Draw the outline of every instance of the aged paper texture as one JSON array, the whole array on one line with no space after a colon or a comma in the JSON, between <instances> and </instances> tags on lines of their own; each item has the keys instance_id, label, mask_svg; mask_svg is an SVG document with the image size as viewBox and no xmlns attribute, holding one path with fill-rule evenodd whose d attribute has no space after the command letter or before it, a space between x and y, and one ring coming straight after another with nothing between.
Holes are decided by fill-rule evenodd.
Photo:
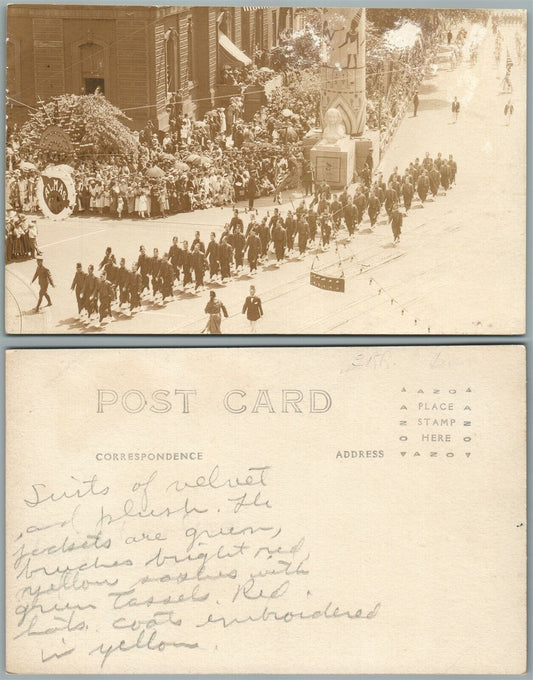
<instances>
[{"instance_id":1,"label":"aged paper texture","mask_svg":"<svg viewBox=\"0 0 533 680\"><path fill-rule=\"evenodd\" d=\"M357 673L514 674L526 671L526 511L525 350L521 346L457 347L11 351L7 356L7 512L6 549L7 671L18 673Z\"/></svg>"},{"instance_id":2,"label":"aged paper texture","mask_svg":"<svg viewBox=\"0 0 533 680\"><path fill-rule=\"evenodd\" d=\"M448 7L417 2L411 7L314 6L237 6L82 3L15 2L6 9L6 50L5 325L7 334L178 335L218 334L311 335L522 335L526 328L527 10L508 7Z\"/></svg>"}]
</instances>

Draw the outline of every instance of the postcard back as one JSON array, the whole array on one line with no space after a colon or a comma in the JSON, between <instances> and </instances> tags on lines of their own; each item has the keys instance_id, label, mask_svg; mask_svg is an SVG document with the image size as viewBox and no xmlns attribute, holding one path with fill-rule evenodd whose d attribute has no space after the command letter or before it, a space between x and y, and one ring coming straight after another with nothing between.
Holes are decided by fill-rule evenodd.
<instances>
[{"instance_id":1,"label":"postcard back","mask_svg":"<svg viewBox=\"0 0 533 680\"><path fill-rule=\"evenodd\" d=\"M457 347L14 351L7 354L7 503L6 553L7 671L17 673L491 673L523 673L526 663L526 510L525 353L522 346Z\"/></svg>"}]
</instances>

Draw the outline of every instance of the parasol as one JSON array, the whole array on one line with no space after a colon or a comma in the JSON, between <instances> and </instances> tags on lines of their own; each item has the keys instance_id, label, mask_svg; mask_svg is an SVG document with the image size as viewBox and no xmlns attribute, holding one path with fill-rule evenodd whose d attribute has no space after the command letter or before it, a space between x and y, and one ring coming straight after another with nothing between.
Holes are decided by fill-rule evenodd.
<instances>
[{"instance_id":1,"label":"parasol","mask_svg":"<svg viewBox=\"0 0 533 680\"><path fill-rule=\"evenodd\" d=\"M202 156L201 158L200 156L200 162L203 167L210 167L212 164L212 160L211 158L206 156Z\"/></svg>"},{"instance_id":2,"label":"parasol","mask_svg":"<svg viewBox=\"0 0 533 680\"><path fill-rule=\"evenodd\" d=\"M158 179L165 176L165 172L159 167L157 166L153 166L147 170L146 175L148 177Z\"/></svg>"},{"instance_id":3,"label":"parasol","mask_svg":"<svg viewBox=\"0 0 533 680\"><path fill-rule=\"evenodd\" d=\"M190 170L190 166L186 163L180 160L176 161L174 166L176 170L183 172Z\"/></svg>"},{"instance_id":4,"label":"parasol","mask_svg":"<svg viewBox=\"0 0 533 680\"><path fill-rule=\"evenodd\" d=\"M25 171L32 170L37 170L37 168L33 163L25 161L24 161L20 163L20 169Z\"/></svg>"},{"instance_id":5,"label":"parasol","mask_svg":"<svg viewBox=\"0 0 533 680\"><path fill-rule=\"evenodd\" d=\"M288 126L286 130L286 140L289 142L294 142L298 141L298 135L296 131L292 126Z\"/></svg>"},{"instance_id":6,"label":"parasol","mask_svg":"<svg viewBox=\"0 0 533 680\"><path fill-rule=\"evenodd\" d=\"M201 157L197 154L190 154L186 159L187 163L194 165L198 165L201 164Z\"/></svg>"},{"instance_id":7,"label":"parasol","mask_svg":"<svg viewBox=\"0 0 533 680\"><path fill-rule=\"evenodd\" d=\"M293 115L293 113L290 109L286 108L281 111L281 115L285 117L289 117Z\"/></svg>"},{"instance_id":8,"label":"parasol","mask_svg":"<svg viewBox=\"0 0 533 680\"><path fill-rule=\"evenodd\" d=\"M56 169L69 174L74 173L75 169L71 166L66 164L63 164L56 166Z\"/></svg>"}]
</instances>

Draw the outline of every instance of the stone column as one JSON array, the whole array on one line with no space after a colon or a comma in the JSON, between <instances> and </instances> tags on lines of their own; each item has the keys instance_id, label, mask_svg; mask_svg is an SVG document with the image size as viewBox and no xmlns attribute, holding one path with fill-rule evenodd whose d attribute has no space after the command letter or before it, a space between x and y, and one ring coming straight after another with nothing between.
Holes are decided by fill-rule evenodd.
<instances>
[{"instance_id":1,"label":"stone column","mask_svg":"<svg viewBox=\"0 0 533 680\"><path fill-rule=\"evenodd\" d=\"M361 171L372 146L371 140L362 138L366 122L365 8L323 8L322 13L322 26L324 41L323 62L321 68L321 102L322 138L310 151L311 165L315 182L325 181L332 188L336 189L349 185Z\"/></svg>"},{"instance_id":2,"label":"stone column","mask_svg":"<svg viewBox=\"0 0 533 680\"><path fill-rule=\"evenodd\" d=\"M341 115L348 136L362 136L366 122L366 83L365 8L323 8L322 13L324 43L324 60L321 70L321 117L324 122L325 113L331 108L337 109Z\"/></svg>"}]
</instances>

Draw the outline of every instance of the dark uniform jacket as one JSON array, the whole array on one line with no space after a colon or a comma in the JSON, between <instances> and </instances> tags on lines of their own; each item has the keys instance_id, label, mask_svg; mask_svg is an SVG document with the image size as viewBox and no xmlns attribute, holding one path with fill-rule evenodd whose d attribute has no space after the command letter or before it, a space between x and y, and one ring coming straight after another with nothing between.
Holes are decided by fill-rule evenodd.
<instances>
[{"instance_id":1,"label":"dark uniform jacket","mask_svg":"<svg viewBox=\"0 0 533 680\"><path fill-rule=\"evenodd\" d=\"M240 226L242 230L244 227L243 220L239 217L234 215L230 221L229 226L231 231L235 231L237 228L237 226Z\"/></svg>"},{"instance_id":2,"label":"dark uniform jacket","mask_svg":"<svg viewBox=\"0 0 533 680\"><path fill-rule=\"evenodd\" d=\"M139 272L138 271L134 272L130 272L130 290L134 293L140 294L142 287L142 278Z\"/></svg>"},{"instance_id":3,"label":"dark uniform jacket","mask_svg":"<svg viewBox=\"0 0 533 680\"><path fill-rule=\"evenodd\" d=\"M192 263L191 256L192 258L192 253L188 250L182 250L182 256L181 256L183 271L185 272L189 272L191 268Z\"/></svg>"},{"instance_id":4,"label":"dark uniform jacket","mask_svg":"<svg viewBox=\"0 0 533 680\"><path fill-rule=\"evenodd\" d=\"M429 181L432 192L436 193L440 184L441 176L440 172L434 167L429 173Z\"/></svg>"},{"instance_id":5,"label":"dark uniform jacket","mask_svg":"<svg viewBox=\"0 0 533 680\"><path fill-rule=\"evenodd\" d=\"M82 294L85 286L85 281L88 274L82 271L77 271L73 279L71 286L71 290L75 290L77 295Z\"/></svg>"},{"instance_id":6,"label":"dark uniform jacket","mask_svg":"<svg viewBox=\"0 0 533 680\"><path fill-rule=\"evenodd\" d=\"M98 282L96 278L93 273L88 273L85 280L84 297L86 300L91 299L98 293Z\"/></svg>"},{"instance_id":7,"label":"dark uniform jacket","mask_svg":"<svg viewBox=\"0 0 533 680\"><path fill-rule=\"evenodd\" d=\"M270 240L270 230L267 224L262 222L259 226L258 230L259 236L261 242L266 249Z\"/></svg>"},{"instance_id":8,"label":"dark uniform jacket","mask_svg":"<svg viewBox=\"0 0 533 680\"><path fill-rule=\"evenodd\" d=\"M359 213L359 215L362 215L367 205L367 200L365 195L361 193L354 197L354 202L358 209Z\"/></svg>"},{"instance_id":9,"label":"dark uniform jacket","mask_svg":"<svg viewBox=\"0 0 533 680\"><path fill-rule=\"evenodd\" d=\"M251 233L247 240L246 245L247 250L248 248L248 253L249 257L256 257L260 254L261 244L259 237L255 233ZM284 233L286 231L282 229Z\"/></svg>"},{"instance_id":10,"label":"dark uniform jacket","mask_svg":"<svg viewBox=\"0 0 533 680\"><path fill-rule=\"evenodd\" d=\"M149 273L150 269L150 258L144 253L140 253L138 258L137 265L142 275Z\"/></svg>"},{"instance_id":11,"label":"dark uniform jacket","mask_svg":"<svg viewBox=\"0 0 533 680\"><path fill-rule=\"evenodd\" d=\"M45 292L48 288L48 284L54 286L50 271L47 267L42 266L37 268L33 277L32 284L37 278L41 290Z\"/></svg>"},{"instance_id":12,"label":"dark uniform jacket","mask_svg":"<svg viewBox=\"0 0 533 680\"><path fill-rule=\"evenodd\" d=\"M153 279L157 279L160 275L161 265L162 260L159 257L155 256L150 259L150 272L152 276Z\"/></svg>"},{"instance_id":13,"label":"dark uniform jacket","mask_svg":"<svg viewBox=\"0 0 533 680\"><path fill-rule=\"evenodd\" d=\"M205 269L205 255L201 250L193 252L191 256L191 260L192 266L195 272L202 273Z\"/></svg>"},{"instance_id":14,"label":"dark uniform jacket","mask_svg":"<svg viewBox=\"0 0 533 680\"><path fill-rule=\"evenodd\" d=\"M275 247L281 247L287 245L287 232L281 224L277 224L273 229L272 234L272 240Z\"/></svg>"},{"instance_id":15,"label":"dark uniform jacket","mask_svg":"<svg viewBox=\"0 0 533 680\"><path fill-rule=\"evenodd\" d=\"M221 264L227 264L231 263L233 254L233 249L231 245L227 242L223 242L219 247L219 260Z\"/></svg>"},{"instance_id":16,"label":"dark uniform jacket","mask_svg":"<svg viewBox=\"0 0 533 680\"><path fill-rule=\"evenodd\" d=\"M97 282L97 288L100 302L106 304L107 304L113 299L114 295L113 285L109 281L105 280L98 281L94 280Z\"/></svg>"},{"instance_id":17,"label":"dark uniform jacket","mask_svg":"<svg viewBox=\"0 0 533 680\"><path fill-rule=\"evenodd\" d=\"M216 241L210 241L207 246L206 255L208 258L210 263L213 264L218 261L219 253L219 244L216 243Z\"/></svg>"},{"instance_id":18,"label":"dark uniform jacket","mask_svg":"<svg viewBox=\"0 0 533 680\"><path fill-rule=\"evenodd\" d=\"M292 215L288 215L285 219L285 227L287 234L289 238L294 237L296 230L296 221Z\"/></svg>"},{"instance_id":19,"label":"dark uniform jacket","mask_svg":"<svg viewBox=\"0 0 533 680\"><path fill-rule=\"evenodd\" d=\"M358 215L358 211L357 207L352 203L347 203L344 207L344 218L347 225L353 225L357 219Z\"/></svg>"},{"instance_id":20,"label":"dark uniform jacket","mask_svg":"<svg viewBox=\"0 0 533 680\"><path fill-rule=\"evenodd\" d=\"M196 244L199 244L201 253L205 253L205 244L198 238L196 238L192 243L191 247L191 251L194 252L194 251Z\"/></svg>"},{"instance_id":21,"label":"dark uniform jacket","mask_svg":"<svg viewBox=\"0 0 533 680\"><path fill-rule=\"evenodd\" d=\"M255 321L259 319L263 314L262 306L260 298L256 296L248 296L245 301L242 311L243 315L245 312L248 320Z\"/></svg>"},{"instance_id":22,"label":"dark uniform jacket","mask_svg":"<svg viewBox=\"0 0 533 680\"><path fill-rule=\"evenodd\" d=\"M408 201L413 198L413 191L414 193L413 187L410 183L406 182L403 184L402 191L404 199L404 202Z\"/></svg>"},{"instance_id":23,"label":"dark uniform jacket","mask_svg":"<svg viewBox=\"0 0 533 680\"><path fill-rule=\"evenodd\" d=\"M116 282L121 290L126 290L129 288L130 276L130 271L124 267L120 267L117 272L116 277Z\"/></svg>"},{"instance_id":24,"label":"dark uniform jacket","mask_svg":"<svg viewBox=\"0 0 533 680\"><path fill-rule=\"evenodd\" d=\"M240 232L236 232L234 236L233 243L234 249L236 253L242 253L244 252L245 244L245 240L244 235Z\"/></svg>"},{"instance_id":25,"label":"dark uniform jacket","mask_svg":"<svg viewBox=\"0 0 533 680\"><path fill-rule=\"evenodd\" d=\"M428 191L429 186L429 181L426 175L420 175L417 185L417 189L419 193L423 193Z\"/></svg>"},{"instance_id":26,"label":"dark uniform jacket","mask_svg":"<svg viewBox=\"0 0 533 680\"><path fill-rule=\"evenodd\" d=\"M173 267L177 268L181 265L182 253L182 249L177 245L173 244L169 250L169 259Z\"/></svg>"},{"instance_id":27,"label":"dark uniform jacket","mask_svg":"<svg viewBox=\"0 0 533 680\"><path fill-rule=\"evenodd\" d=\"M332 218L337 221L341 219L343 215L343 208L342 204L338 201L333 201L330 206L330 210L332 215Z\"/></svg>"},{"instance_id":28,"label":"dark uniform jacket","mask_svg":"<svg viewBox=\"0 0 533 680\"><path fill-rule=\"evenodd\" d=\"M369 199L369 201L368 210L369 214L377 215L379 212L381 208L381 203L379 199L376 195L372 195Z\"/></svg>"},{"instance_id":29,"label":"dark uniform jacket","mask_svg":"<svg viewBox=\"0 0 533 680\"><path fill-rule=\"evenodd\" d=\"M387 189L385 193L385 206L387 210L393 209L392 208L394 204L397 200L397 195L395 191L391 188L392 189Z\"/></svg>"}]
</instances>

